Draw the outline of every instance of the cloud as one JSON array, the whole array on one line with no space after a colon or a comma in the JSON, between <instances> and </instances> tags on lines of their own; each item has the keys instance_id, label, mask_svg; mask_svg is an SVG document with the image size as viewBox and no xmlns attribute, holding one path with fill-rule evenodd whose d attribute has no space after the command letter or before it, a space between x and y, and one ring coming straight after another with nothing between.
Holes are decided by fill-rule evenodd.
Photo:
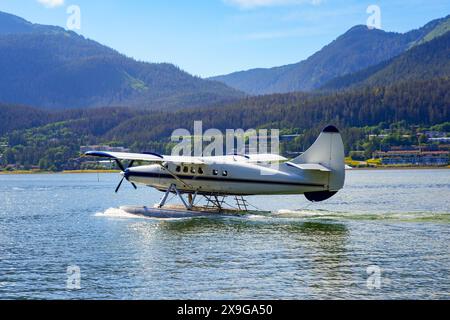
<instances>
[{"instance_id":1,"label":"cloud","mask_svg":"<svg viewBox=\"0 0 450 320\"><path fill-rule=\"evenodd\" d=\"M52 8L60 6L64 4L64 0L37 0L39 3L49 8Z\"/></svg>"},{"instance_id":2,"label":"cloud","mask_svg":"<svg viewBox=\"0 0 450 320\"><path fill-rule=\"evenodd\" d=\"M317 5L321 4L324 0L222 0L227 4L237 6L242 9L250 9L260 7L281 6L285 5L308 4Z\"/></svg>"}]
</instances>

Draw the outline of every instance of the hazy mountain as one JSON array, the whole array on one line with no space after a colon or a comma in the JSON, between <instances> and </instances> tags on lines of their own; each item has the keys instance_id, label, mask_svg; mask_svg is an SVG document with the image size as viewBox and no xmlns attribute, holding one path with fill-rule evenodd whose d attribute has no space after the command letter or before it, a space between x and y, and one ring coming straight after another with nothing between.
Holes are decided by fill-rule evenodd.
<instances>
[{"instance_id":1,"label":"hazy mountain","mask_svg":"<svg viewBox=\"0 0 450 320\"><path fill-rule=\"evenodd\" d=\"M358 26L354 27L331 43L307 59L299 63L268 69L254 69L211 78L224 83L231 87L253 94L282 93L296 91L310 91L318 88L334 78L362 70L388 60L404 52L410 48L424 41L428 41L440 34L448 27L450 17L434 20L423 27L403 34L378 30L370 30L365 26Z\"/></svg>"},{"instance_id":2,"label":"hazy mountain","mask_svg":"<svg viewBox=\"0 0 450 320\"><path fill-rule=\"evenodd\" d=\"M325 84L322 89L330 90L337 90L350 87L361 86L373 86L384 85L400 81L429 79L437 77L450 77L450 31L443 35L430 40L425 41L420 45L416 45L402 54L392 59L353 74L351 74L336 78Z\"/></svg>"},{"instance_id":3,"label":"hazy mountain","mask_svg":"<svg viewBox=\"0 0 450 320\"><path fill-rule=\"evenodd\" d=\"M120 54L116 51L77 34L58 27L33 24L16 16L0 12L0 102L23 104L56 109L69 108L122 105L148 108L178 108L210 105L230 101L243 96L243 94L218 82L206 80L191 75L170 64L159 64L139 62Z\"/></svg>"}]
</instances>

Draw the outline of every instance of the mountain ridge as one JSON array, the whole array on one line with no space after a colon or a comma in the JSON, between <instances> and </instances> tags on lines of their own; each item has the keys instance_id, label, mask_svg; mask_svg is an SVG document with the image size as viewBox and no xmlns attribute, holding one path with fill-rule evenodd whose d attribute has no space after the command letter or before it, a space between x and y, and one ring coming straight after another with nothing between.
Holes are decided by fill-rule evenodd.
<instances>
[{"instance_id":1,"label":"mountain ridge","mask_svg":"<svg viewBox=\"0 0 450 320\"><path fill-rule=\"evenodd\" d=\"M227 75L209 78L224 83L236 89L252 94L261 94L282 93L298 91L309 91L316 90L332 79L360 71L392 58L408 50L412 44L427 36L441 24L450 21L450 15L430 22L420 28L405 33L389 32L376 29L370 30L366 26L358 25L351 28L345 33L308 58L300 62L283 66L265 69L261 68L235 72Z\"/></svg>"},{"instance_id":2,"label":"mountain ridge","mask_svg":"<svg viewBox=\"0 0 450 320\"><path fill-rule=\"evenodd\" d=\"M352 74L349 74L333 79L320 88L323 90L340 90L355 87L371 86L391 84L397 81L428 79L440 77L450 76L450 30L448 32L431 40L426 41L419 45L415 45L404 53L389 60Z\"/></svg>"},{"instance_id":3,"label":"mountain ridge","mask_svg":"<svg viewBox=\"0 0 450 320\"><path fill-rule=\"evenodd\" d=\"M150 63L137 61L97 42L59 27L33 24L19 17L0 12L0 60L0 102L31 105L51 109L61 109L87 107L116 106L129 106L153 109L177 109L193 107L206 106L233 101L244 96L244 94L221 83L193 76L170 63Z\"/></svg>"}]
</instances>

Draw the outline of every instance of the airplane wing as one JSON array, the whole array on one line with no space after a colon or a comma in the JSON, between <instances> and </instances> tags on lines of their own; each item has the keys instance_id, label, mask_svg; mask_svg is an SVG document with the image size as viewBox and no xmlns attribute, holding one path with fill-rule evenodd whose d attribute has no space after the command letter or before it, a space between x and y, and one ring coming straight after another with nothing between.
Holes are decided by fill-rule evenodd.
<instances>
[{"instance_id":1,"label":"airplane wing","mask_svg":"<svg viewBox=\"0 0 450 320\"><path fill-rule=\"evenodd\" d=\"M116 152L94 151L90 151L85 153L86 156L99 157L104 158L108 158L116 160L126 160L143 161L160 163L165 162L181 163L192 164L205 164L200 158L193 157L179 156L165 156L154 153L130 153Z\"/></svg>"},{"instance_id":2,"label":"airplane wing","mask_svg":"<svg viewBox=\"0 0 450 320\"><path fill-rule=\"evenodd\" d=\"M239 155L227 155L223 156L201 157L173 156L160 155L155 153L130 153L116 152L94 151L90 151L85 153L86 156L109 158L115 160L126 160L143 161L160 163L165 162L192 164L199 164L229 162L245 162L249 163L268 162L279 162L288 160L287 158L274 154L261 154Z\"/></svg>"}]
</instances>

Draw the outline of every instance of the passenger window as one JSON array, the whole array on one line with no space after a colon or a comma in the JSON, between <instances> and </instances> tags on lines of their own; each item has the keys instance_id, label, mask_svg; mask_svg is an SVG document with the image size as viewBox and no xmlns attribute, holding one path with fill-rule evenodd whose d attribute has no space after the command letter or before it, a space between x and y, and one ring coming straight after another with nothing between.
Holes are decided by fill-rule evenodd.
<instances>
[{"instance_id":1,"label":"passenger window","mask_svg":"<svg viewBox=\"0 0 450 320\"><path fill-rule=\"evenodd\" d=\"M218 170L214 169L213 171L213 175L216 175L217 177L218 173Z\"/></svg>"},{"instance_id":2,"label":"passenger window","mask_svg":"<svg viewBox=\"0 0 450 320\"><path fill-rule=\"evenodd\" d=\"M195 175L196 171L194 167L191 167L191 170L190 170L193 175L194 173Z\"/></svg>"},{"instance_id":3,"label":"passenger window","mask_svg":"<svg viewBox=\"0 0 450 320\"><path fill-rule=\"evenodd\" d=\"M183 167L183 171L184 173L188 173L189 172L189 168L187 167Z\"/></svg>"},{"instance_id":4,"label":"passenger window","mask_svg":"<svg viewBox=\"0 0 450 320\"><path fill-rule=\"evenodd\" d=\"M199 175L200 174L203 174L204 173L202 168L200 167L198 170Z\"/></svg>"},{"instance_id":5,"label":"passenger window","mask_svg":"<svg viewBox=\"0 0 450 320\"><path fill-rule=\"evenodd\" d=\"M227 175L228 177L228 171L224 170L222 173L222 175L226 177Z\"/></svg>"},{"instance_id":6,"label":"passenger window","mask_svg":"<svg viewBox=\"0 0 450 320\"><path fill-rule=\"evenodd\" d=\"M180 172L181 171L181 167L179 166L176 167L176 172Z\"/></svg>"}]
</instances>

